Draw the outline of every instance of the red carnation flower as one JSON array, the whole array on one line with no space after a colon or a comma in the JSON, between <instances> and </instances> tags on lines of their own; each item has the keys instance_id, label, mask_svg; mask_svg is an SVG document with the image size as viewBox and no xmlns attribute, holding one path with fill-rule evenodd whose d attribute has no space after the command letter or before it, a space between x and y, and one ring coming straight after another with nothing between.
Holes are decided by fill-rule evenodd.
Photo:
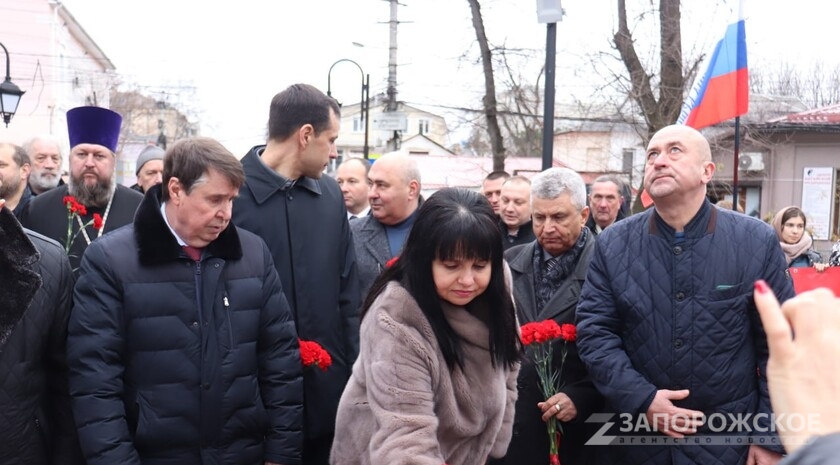
<instances>
[{"instance_id":1,"label":"red carnation flower","mask_svg":"<svg viewBox=\"0 0 840 465\"><path fill-rule=\"evenodd\" d=\"M387 268L391 268L397 261L399 257L400 256L394 256L386 262L385 266L386 270Z\"/></svg>"},{"instance_id":2,"label":"red carnation flower","mask_svg":"<svg viewBox=\"0 0 840 465\"><path fill-rule=\"evenodd\" d=\"M553 320L549 319L544 321L528 323L521 327L521 338L523 345L540 344L556 339L561 336L561 327Z\"/></svg>"},{"instance_id":3,"label":"red carnation flower","mask_svg":"<svg viewBox=\"0 0 840 465\"><path fill-rule=\"evenodd\" d=\"M93 216L93 228L97 230L101 230L104 225L104 223L102 217L98 213L94 213Z\"/></svg>"},{"instance_id":4,"label":"red carnation flower","mask_svg":"<svg viewBox=\"0 0 840 465\"><path fill-rule=\"evenodd\" d=\"M299 339L301 360L304 367L305 368L316 366L325 371L331 366L332 362L331 356L329 354L321 345L314 341L307 341Z\"/></svg>"},{"instance_id":5,"label":"red carnation flower","mask_svg":"<svg viewBox=\"0 0 840 465\"><path fill-rule=\"evenodd\" d=\"M559 336L564 340L568 342L572 342L576 341L576 326L572 324L564 324L560 326L561 335Z\"/></svg>"},{"instance_id":6,"label":"red carnation flower","mask_svg":"<svg viewBox=\"0 0 840 465\"><path fill-rule=\"evenodd\" d=\"M63 204L67 207L71 214L73 213L77 213L81 215L86 215L86 207L77 201L74 196L63 196Z\"/></svg>"},{"instance_id":7,"label":"red carnation flower","mask_svg":"<svg viewBox=\"0 0 840 465\"><path fill-rule=\"evenodd\" d=\"M82 216L86 215L87 214L86 207L82 204L74 200L70 208L71 212L72 213L76 213Z\"/></svg>"}]
</instances>

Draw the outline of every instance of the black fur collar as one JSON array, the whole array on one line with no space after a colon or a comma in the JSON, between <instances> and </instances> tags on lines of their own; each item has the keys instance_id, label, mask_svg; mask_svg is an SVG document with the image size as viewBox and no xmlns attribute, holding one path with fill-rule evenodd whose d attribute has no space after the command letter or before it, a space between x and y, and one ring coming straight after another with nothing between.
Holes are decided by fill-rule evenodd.
<instances>
[{"instance_id":1,"label":"black fur collar","mask_svg":"<svg viewBox=\"0 0 840 465\"><path fill-rule=\"evenodd\" d=\"M0 350L4 346L16 325L31 304L36 293L42 284L41 276L34 270L34 265L40 258L39 253L9 209L0 207L0 282L5 290L0 297Z\"/></svg>"},{"instance_id":2,"label":"black fur collar","mask_svg":"<svg viewBox=\"0 0 840 465\"><path fill-rule=\"evenodd\" d=\"M134 222L134 232L137 243L140 263L144 265L152 265L170 262L184 256L181 248L162 217L160 209L161 185L156 185L147 192L135 215ZM231 223L218 237L206 247L206 254L228 260L235 260L242 257L241 246L235 226Z\"/></svg>"}]
</instances>

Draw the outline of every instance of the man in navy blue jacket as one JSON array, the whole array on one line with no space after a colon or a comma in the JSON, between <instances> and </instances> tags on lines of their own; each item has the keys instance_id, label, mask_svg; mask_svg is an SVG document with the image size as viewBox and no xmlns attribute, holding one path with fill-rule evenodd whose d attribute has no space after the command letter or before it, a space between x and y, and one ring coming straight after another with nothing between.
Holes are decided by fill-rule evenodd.
<instances>
[{"instance_id":1,"label":"man in navy blue jacket","mask_svg":"<svg viewBox=\"0 0 840 465\"><path fill-rule=\"evenodd\" d=\"M708 143L698 131L684 126L669 126L655 133L648 146L644 187L655 201L655 208L618 222L600 234L577 311L579 352L596 386L617 414L616 422L631 418L633 425L645 419L660 441L703 437L702 441L673 441L665 445L613 445L603 448L619 464L773 464L780 458L778 436L761 430L771 426L771 410L765 372L768 353L766 339L751 295L755 281L763 278L783 301L793 295L784 257L772 228L759 220L713 207L704 196L715 169ZM763 439L763 447L749 443L749 438ZM737 419L748 420L748 427L732 423ZM720 420L727 421L725 431L720 432ZM718 424L704 422L714 415Z\"/></svg>"},{"instance_id":2,"label":"man in navy blue jacket","mask_svg":"<svg viewBox=\"0 0 840 465\"><path fill-rule=\"evenodd\" d=\"M198 464L209 465L299 465L301 461L303 414L302 367L294 324L269 249L259 237L230 224L232 204L245 177L239 161L219 143L206 137L179 140L169 148L164 161L163 183L149 188L132 224L96 240L85 251L75 292L67 342L73 412L83 451L89 465L129 464L134 465Z\"/></svg>"}]
</instances>

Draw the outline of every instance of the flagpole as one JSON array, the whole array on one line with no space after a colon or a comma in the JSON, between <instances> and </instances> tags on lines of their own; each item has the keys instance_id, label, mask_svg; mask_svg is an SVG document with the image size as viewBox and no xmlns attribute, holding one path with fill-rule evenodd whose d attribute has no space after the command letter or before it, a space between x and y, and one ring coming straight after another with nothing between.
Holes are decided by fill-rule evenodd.
<instances>
[{"instance_id":1,"label":"flagpole","mask_svg":"<svg viewBox=\"0 0 840 465\"><path fill-rule=\"evenodd\" d=\"M734 148L733 178L732 188L733 198L732 207L733 211L738 211L738 184L739 160L740 138L740 116L736 116L735 121Z\"/></svg>"}]
</instances>

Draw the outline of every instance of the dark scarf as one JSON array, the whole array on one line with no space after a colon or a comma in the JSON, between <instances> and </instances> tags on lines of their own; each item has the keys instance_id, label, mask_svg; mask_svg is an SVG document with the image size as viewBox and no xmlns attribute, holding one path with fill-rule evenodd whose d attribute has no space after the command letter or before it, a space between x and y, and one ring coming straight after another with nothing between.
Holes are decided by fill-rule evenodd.
<instances>
[{"instance_id":1,"label":"dark scarf","mask_svg":"<svg viewBox=\"0 0 840 465\"><path fill-rule=\"evenodd\" d=\"M565 279L569 277L575 269L590 233L589 228L583 227L576 242L571 249L560 255L544 260L544 251L539 242L534 249L533 263L537 312L541 312L554 294L559 288Z\"/></svg>"}]
</instances>

